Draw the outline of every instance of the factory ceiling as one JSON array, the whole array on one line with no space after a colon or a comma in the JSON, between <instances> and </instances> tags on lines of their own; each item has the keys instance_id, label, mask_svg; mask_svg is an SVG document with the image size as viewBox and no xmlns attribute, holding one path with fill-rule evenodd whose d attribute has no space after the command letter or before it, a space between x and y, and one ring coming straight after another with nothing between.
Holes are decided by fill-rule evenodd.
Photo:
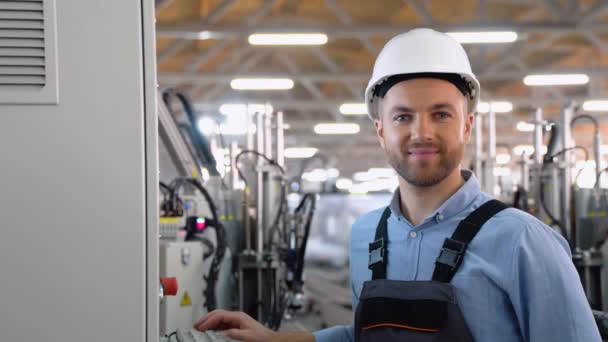
<instances>
[{"instance_id":1,"label":"factory ceiling","mask_svg":"<svg viewBox=\"0 0 608 342\"><path fill-rule=\"evenodd\" d=\"M161 89L172 87L180 89L190 95L200 116L219 117L219 106L226 103L270 103L276 111L282 111L290 128L286 133L286 146L313 146L328 155L331 164L347 174L368 168L387 165L378 144L372 125L367 116L347 116L340 113L340 104L363 102L363 93L376 55L390 37L416 27L429 27L448 32L495 31L514 31L518 34L516 42L501 44L465 44L472 66L482 85L482 100L487 101L510 101L514 107L511 112L497 115L497 143L507 151L518 144L532 144L531 134L518 131L515 125L520 121L529 121L535 108L542 108L547 118L558 118L560 110L570 101L581 103L586 100L608 98L608 0L385 0L377 1L353 0L157 0L157 48L158 78ZM248 43L249 34L264 33L325 33L328 38L327 44L311 46L259 46ZM293 89L276 91L250 91L232 90L230 82L237 77L280 77L293 79ZM573 86L527 87L522 80L528 74L557 74L587 74L590 80L586 84ZM313 125L323 122L351 122L360 124L361 130L356 139L345 135L320 136L313 133ZM574 137L583 144L590 145L592 128L582 123L574 131ZM608 141L608 124L602 122L602 133Z\"/></svg>"}]
</instances>

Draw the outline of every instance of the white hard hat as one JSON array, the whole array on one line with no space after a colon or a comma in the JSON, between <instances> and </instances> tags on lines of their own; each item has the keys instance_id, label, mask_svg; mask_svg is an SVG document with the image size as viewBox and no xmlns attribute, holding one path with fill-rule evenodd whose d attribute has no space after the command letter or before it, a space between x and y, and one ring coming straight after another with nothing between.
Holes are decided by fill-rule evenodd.
<instances>
[{"instance_id":1,"label":"white hard hat","mask_svg":"<svg viewBox=\"0 0 608 342\"><path fill-rule=\"evenodd\" d=\"M461 45L454 39L448 35L428 28L422 28L409 31L392 38L384 47L376 59L372 76L366 89L365 96L369 117L372 119L377 118L377 99L374 95L374 89L391 76L423 73L456 74L461 76L463 80L467 85L469 92L469 111L473 111L476 107L480 94L480 85L471 69L467 54Z\"/></svg>"}]
</instances>

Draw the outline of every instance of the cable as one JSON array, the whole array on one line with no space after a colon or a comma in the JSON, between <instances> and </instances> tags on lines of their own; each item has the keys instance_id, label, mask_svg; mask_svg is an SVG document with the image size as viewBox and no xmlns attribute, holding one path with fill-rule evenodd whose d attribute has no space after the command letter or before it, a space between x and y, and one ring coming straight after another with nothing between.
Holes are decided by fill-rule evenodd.
<instances>
[{"instance_id":1,"label":"cable","mask_svg":"<svg viewBox=\"0 0 608 342\"><path fill-rule=\"evenodd\" d=\"M608 167L603 169L597 174L596 179L594 185L594 189L596 185L601 180L601 176L604 172L608 172ZM601 187L601 184L600 185Z\"/></svg>"},{"instance_id":2,"label":"cable","mask_svg":"<svg viewBox=\"0 0 608 342\"><path fill-rule=\"evenodd\" d=\"M239 175L240 178L244 181L247 186L248 184L247 180L244 176L239 166L239 161L242 155L247 154L253 154L259 157L261 157L265 160L271 165L277 167L280 171L282 175L285 175L285 171L284 168L273 160L269 158L263 154L257 151L253 150L244 150L237 154L235 158L235 166Z\"/></svg>"},{"instance_id":3,"label":"cable","mask_svg":"<svg viewBox=\"0 0 608 342\"><path fill-rule=\"evenodd\" d=\"M307 201L311 202L310 203L308 215L304 227L304 234L301 245L299 249L296 264L296 269L294 273L294 278L297 282L301 282L304 264L304 259L306 246L310 231L312 220L316 206L316 195L312 193L306 193L302 199L295 212L298 213L303 210L306 202Z\"/></svg>"},{"instance_id":4,"label":"cable","mask_svg":"<svg viewBox=\"0 0 608 342\"><path fill-rule=\"evenodd\" d=\"M190 100L185 94L175 90L170 89L163 92L162 97L168 110L171 111L170 101L171 96L175 96L180 102L188 120L190 125L189 130L191 141L202 162L210 166L209 171L213 176L219 175L219 171L217 169L217 163L210 149L207 139L198 131L195 116L195 112Z\"/></svg>"},{"instance_id":5,"label":"cable","mask_svg":"<svg viewBox=\"0 0 608 342\"><path fill-rule=\"evenodd\" d=\"M581 114L579 115L578 115L571 120L570 125L571 127L574 126L575 122L580 120L583 119L587 119L591 121L593 123L594 127L594 133L598 133L599 131L599 124L596 118L588 114Z\"/></svg>"},{"instance_id":6,"label":"cable","mask_svg":"<svg viewBox=\"0 0 608 342\"><path fill-rule=\"evenodd\" d=\"M526 212L529 212L528 199L528 192L520 185L518 185L516 190L514 194L513 207L516 208L520 209Z\"/></svg>"},{"instance_id":7,"label":"cable","mask_svg":"<svg viewBox=\"0 0 608 342\"><path fill-rule=\"evenodd\" d=\"M159 188L165 192L166 193L172 194L174 190L167 185L161 181L160 183L159 181Z\"/></svg>"},{"instance_id":8,"label":"cable","mask_svg":"<svg viewBox=\"0 0 608 342\"><path fill-rule=\"evenodd\" d=\"M212 222L208 222L209 226L214 228L216 232L216 237L217 243L215 256L211 264L209 275L206 279L207 281L207 286L205 290L205 296L206 298L205 305L209 312L216 308L215 288L218 278L221 261L222 261L227 247L226 242L225 229L220 221L215 204L208 192L198 180L191 178L179 178L174 181L174 192L176 197L179 192L180 187L187 183L188 183L194 186L202 193L206 200L212 213Z\"/></svg>"},{"instance_id":9,"label":"cable","mask_svg":"<svg viewBox=\"0 0 608 342\"><path fill-rule=\"evenodd\" d=\"M543 209L551 221L551 224L554 224L558 226L562 235L566 239L572 249L571 241L567 234L566 229L563 225L563 223L554 216L548 208L546 204L544 192L544 183L541 176L541 179L539 192L541 205ZM541 175L545 172L547 164L553 163L553 159L569 151L573 150L578 149L582 150L585 154L585 161L587 161L589 156L588 150L585 147L576 145L578 146L569 147L551 155L546 155L543 162L541 166Z\"/></svg>"}]
</instances>

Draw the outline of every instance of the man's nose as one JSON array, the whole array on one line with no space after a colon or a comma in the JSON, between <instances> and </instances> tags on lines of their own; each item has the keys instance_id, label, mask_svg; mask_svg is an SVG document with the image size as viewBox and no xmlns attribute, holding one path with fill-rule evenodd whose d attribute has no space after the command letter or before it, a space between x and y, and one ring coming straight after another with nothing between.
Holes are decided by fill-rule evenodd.
<instances>
[{"instance_id":1,"label":"man's nose","mask_svg":"<svg viewBox=\"0 0 608 342\"><path fill-rule=\"evenodd\" d=\"M412 127L412 139L416 139L422 141L432 140L434 132L433 124L426 116L422 115L418 115L415 121L415 123Z\"/></svg>"}]
</instances>

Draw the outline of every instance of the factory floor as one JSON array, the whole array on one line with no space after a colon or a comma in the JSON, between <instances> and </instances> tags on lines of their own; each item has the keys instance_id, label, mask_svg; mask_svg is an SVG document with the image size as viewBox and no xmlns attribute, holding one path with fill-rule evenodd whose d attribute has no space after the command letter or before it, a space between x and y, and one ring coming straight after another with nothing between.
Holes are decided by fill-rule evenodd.
<instances>
[{"instance_id":1,"label":"factory floor","mask_svg":"<svg viewBox=\"0 0 608 342\"><path fill-rule=\"evenodd\" d=\"M344 269L338 269L326 267L307 265L305 269L305 288L306 304L304 309L300 311L286 314L278 331L314 331L329 327L336 325L348 325L352 323L351 293L349 283L348 268Z\"/></svg>"}]
</instances>

